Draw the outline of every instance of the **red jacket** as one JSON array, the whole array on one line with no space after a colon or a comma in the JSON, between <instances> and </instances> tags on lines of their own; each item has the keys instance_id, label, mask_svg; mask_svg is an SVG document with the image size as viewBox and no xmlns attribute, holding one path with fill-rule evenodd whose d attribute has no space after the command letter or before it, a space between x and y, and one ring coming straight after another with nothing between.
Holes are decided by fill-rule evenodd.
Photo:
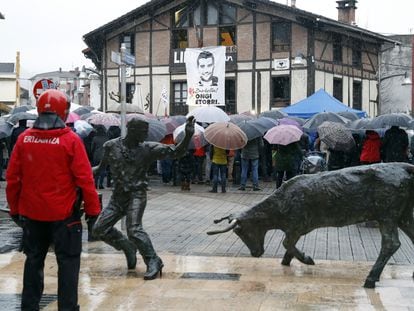
<instances>
[{"instance_id":1,"label":"red jacket","mask_svg":"<svg viewBox=\"0 0 414 311\"><path fill-rule=\"evenodd\" d=\"M66 128L46 130L28 129L20 135L11 155L6 175L7 185L6 190L7 200L10 207L10 215L23 215L33 220L44 221L56 221L63 220L71 216L76 196L76 187L80 187L82 191L86 215L95 216L100 213L100 204L95 186L91 167L82 141L70 128Z\"/></svg>"},{"instance_id":2,"label":"red jacket","mask_svg":"<svg viewBox=\"0 0 414 311\"><path fill-rule=\"evenodd\" d=\"M361 162L372 163L376 163L381 161L381 140L379 134L374 131L367 131L365 140L364 140L360 156L360 160Z\"/></svg>"}]
</instances>

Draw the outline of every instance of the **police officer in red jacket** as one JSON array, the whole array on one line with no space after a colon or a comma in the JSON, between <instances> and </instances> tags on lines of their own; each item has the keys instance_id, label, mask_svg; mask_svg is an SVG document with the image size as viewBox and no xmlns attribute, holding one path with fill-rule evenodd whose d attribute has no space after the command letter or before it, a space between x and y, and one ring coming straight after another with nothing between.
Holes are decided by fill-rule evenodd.
<instances>
[{"instance_id":1,"label":"police officer in red jacket","mask_svg":"<svg viewBox=\"0 0 414 311\"><path fill-rule=\"evenodd\" d=\"M58 90L50 89L40 95L37 102L37 108L39 115L32 128L27 130L20 135L12 153L6 175L7 185L6 192L11 216L15 222L23 228L23 250L26 256L24 271L22 299L21 306L22 310L39 310L39 303L44 289L44 261L50 245L53 244L58 266L58 310L79 310L78 299L78 284L80 263L82 228L79 210L76 209L77 193L81 191L85 205L86 220L92 223L100 212L100 206L89 161L82 141L65 123L70 107L70 103L66 95Z\"/></svg>"}]
</instances>

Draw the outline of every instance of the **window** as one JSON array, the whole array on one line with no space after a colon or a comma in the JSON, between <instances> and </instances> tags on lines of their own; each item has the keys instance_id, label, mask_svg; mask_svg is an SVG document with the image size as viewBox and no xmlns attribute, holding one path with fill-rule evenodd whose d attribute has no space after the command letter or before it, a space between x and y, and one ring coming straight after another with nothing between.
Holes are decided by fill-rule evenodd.
<instances>
[{"instance_id":1,"label":"window","mask_svg":"<svg viewBox=\"0 0 414 311\"><path fill-rule=\"evenodd\" d=\"M188 37L187 30L185 29L180 29L176 30L173 30L173 35L172 48L175 49L184 49L188 47Z\"/></svg>"},{"instance_id":2,"label":"window","mask_svg":"<svg viewBox=\"0 0 414 311\"><path fill-rule=\"evenodd\" d=\"M362 110L362 83L359 81L353 81L353 108L355 109Z\"/></svg>"},{"instance_id":3,"label":"window","mask_svg":"<svg viewBox=\"0 0 414 311\"><path fill-rule=\"evenodd\" d=\"M289 76L280 76L276 77L272 77L272 101L271 106L274 107L284 107L289 105L290 103L290 80Z\"/></svg>"},{"instance_id":4,"label":"window","mask_svg":"<svg viewBox=\"0 0 414 311\"><path fill-rule=\"evenodd\" d=\"M236 8L230 5L226 4L222 4L221 6L220 15L220 24L234 24L236 21Z\"/></svg>"},{"instance_id":5,"label":"window","mask_svg":"<svg viewBox=\"0 0 414 311\"><path fill-rule=\"evenodd\" d=\"M286 22L276 22L272 23L272 50L275 52L288 52L290 49L290 24Z\"/></svg>"},{"instance_id":6,"label":"window","mask_svg":"<svg viewBox=\"0 0 414 311\"><path fill-rule=\"evenodd\" d=\"M235 80L227 79L225 81L225 112L231 114L235 114L236 112L236 95Z\"/></svg>"},{"instance_id":7,"label":"window","mask_svg":"<svg viewBox=\"0 0 414 311\"><path fill-rule=\"evenodd\" d=\"M218 24L218 10L215 4L213 3L208 2L207 5L207 20L206 18L207 23L205 24L210 25L214 25Z\"/></svg>"},{"instance_id":8,"label":"window","mask_svg":"<svg viewBox=\"0 0 414 311\"><path fill-rule=\"evenodd\" d=\"M227 26L225 27L221 27L219 28L219 32L220 40L219 45L224 46L232 46L236 45L236 27L234 26Z\"/></svg>"},{"instance_id":9,"label":"window","mask_svg":"<svg viewBox=\"0 0 414 311\"><path fill-rule=\"evenodd\" d=\"M135 44L134 35L130 34L125 34L121 36L121 40L120 44L125 43L126 48L126 52L132 55L136 54L135 53Z\"/></svg>"},{"instance_id":10,"label":"window","mask_svg":"<svg viewBox=\"0 0 414 311\"><path fill-rule=\"evenodd\" d=\"M171 102L170 111L170 115L186 115L188 112L188 106L186 105L187 93L187 83L185 82L174 82L173 85L173 101Z\"/></svg>"},{"instance_id":11,"label":"window","mask_svg":"<svg viewBox=\"0 0 414 311\"><path fill-rule=\"evenodd\" d=\"M126 103L132 104L133 96L135 92L135 84L133 83L126 83Z\"/></svg>"},{"instance_id":12,"label":"window","mask_svg":"<svg viewBox=\"0 0 414 311\"><path fill-rule=\"evenodd\" d=\"M342 102L343 98L343 83L342 79L338 78L334 78L333 81L333 97L337 99Z\"/></svg>"},{"instance_id":13,"label":"window","mask_svg":"<svg viewBox=\"0 0 414 311\"><path fill-rule=\"evenodd\" d=\"M333 62L336 63L342 63L342 39L340 35L334 34L333 37Z\"/></svg>"},{"instance_id":14,"label":"window","mask_svg":"<svg viewBox=\"0 0 414 311\"><path fill-rule=\"evenodd\" d=\"M362 57L361 46L361 42L357 41L359 42L354 42L352 52L352 64L354 67L361 68L362 64Z\"/></svg>"},{"instance_id":15,"label":"window","mask_svg":"<svg viewBox=\"0 0 414 311\"><path fill-rule=\"evenodd\" d=\"M184 7L174 12L174 24L176 28L189 27L189 19L187 7Z\"/></svg>"}]
</instances>

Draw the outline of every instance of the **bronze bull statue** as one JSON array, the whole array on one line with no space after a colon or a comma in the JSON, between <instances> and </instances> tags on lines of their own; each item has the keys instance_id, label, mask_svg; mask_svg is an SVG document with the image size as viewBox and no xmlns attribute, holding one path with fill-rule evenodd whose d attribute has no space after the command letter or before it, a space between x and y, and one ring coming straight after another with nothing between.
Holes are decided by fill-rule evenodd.
<instances>
[{"instance_id":1,"label":"bronze bull statue","mask_svg":"<svg viewBox=\"0 0 414 311\"><path fill-rule=\"evenodd\" d=\"M380 253L368 276L365 281L364 288L374 288L387 262L400 246L398 227L414 242L414 221L413 217L414 195L414 166L406 163L388 163L351 167L336 171L324 172L312 175L300 175L286 182L272 194L246 211L230 215L213 222L217 223L226 219L231 223L227 228L221 230L206 232L210 235L222 233L232 230L237 234L250 250L252 256L259 257L264 253L264 239L268 230L277 229L284 231L285 235L283 242L286 251L282 260L282 264L288 266L294 257L304 264L313 265L314 260L296 248L296 244L300 237L319 227L339 227L369 221L378 221L382 240Z\"/></svg>"}]
</instances>

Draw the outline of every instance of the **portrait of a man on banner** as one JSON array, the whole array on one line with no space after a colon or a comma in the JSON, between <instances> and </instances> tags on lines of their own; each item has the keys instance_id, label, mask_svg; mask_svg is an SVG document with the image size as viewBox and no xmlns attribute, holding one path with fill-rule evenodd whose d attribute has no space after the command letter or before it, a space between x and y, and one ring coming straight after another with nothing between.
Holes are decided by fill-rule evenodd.
<instances>
[{"instance_id":1,"label":"portrait of a man on banner","mask_svg":"<svg viewBox=\"0 0 414 311\"><path fill-rule=\"evenodd\" d=\"M218 105L225 105L225 57L226 49L223 45L219 47L193 48L187 48L185 52L185 59L187 78L188 92L187 101L187 105L193 106Z\"/></svg>"}]
</instances>

